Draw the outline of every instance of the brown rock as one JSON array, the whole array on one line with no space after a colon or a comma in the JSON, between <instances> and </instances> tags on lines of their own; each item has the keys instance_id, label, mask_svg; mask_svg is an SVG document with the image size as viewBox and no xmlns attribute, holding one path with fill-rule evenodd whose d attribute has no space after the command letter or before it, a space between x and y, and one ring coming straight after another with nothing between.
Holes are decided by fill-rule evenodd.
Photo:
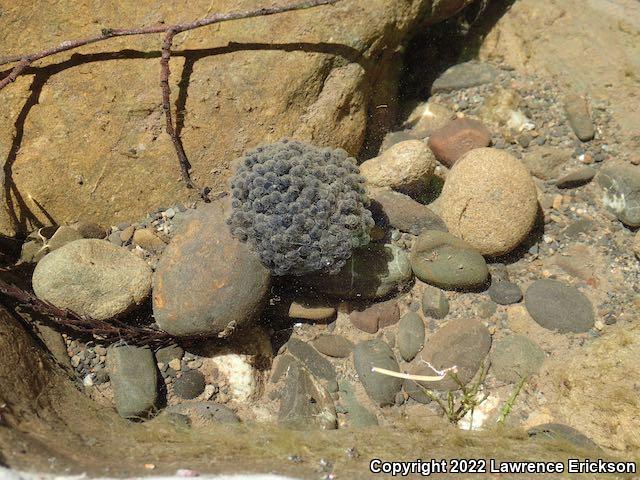
<instances>
[{"instance_id":1,"label":"brown rock","mask_svg":"<svg viewBox=\"0 0 640 480\"><path fill-rule=\"evenodd\" d=\"M166 245L164 241L157 236L152 230L146 229L140 229L135 231L133 235L133 243L148 251L155 252L161 251Z\"/></svg>"},{"instance_id":2,"label":"brown rock","mask_svg":"<svg viewBox=\"0 0 640 480\"><path fill-rule=\"evenodd\" d=\"M384 328L388 326L393 325L398 322L400 318L400 314L398 306L395 300L388 301L375 304L361 311L353 311L350 315L350 319L352 324L362 331L373 334L377 332L379 328Z\"/></svg>"},{"instance_id":3,"label":"brown rock","mask_svg":"<svg viewBox=\"0 0 640 480\"><path fill-rule=\"evenodd\" d=\"M84 237L76 230L68 226L60 226L56 231L52 237L48 240L47 245L49 251L53 251L73 241L78 240Z\"/></svg>"},{"instance_id":4,"label":"brown rock","mask_svg":"<svg viewBox=\"0 0 640 480\"><path fill-rule=\"evenodd\" d=\"M120 232L120 238L123 244L125 244L131 240L134 234L136 229L133 225L130 225Z\"/></svg>"},{"instance_id":5,"label":"brown rock","mask_svg":"<svg viewBox=\"0 0 640 480\"><path fill-rule=\"evenodd\" d=\"M476 320L458 319L449 322L428 339L420 356L424 361L429 362L435 369L443 369L457 366L457 376L463 384L470 382L476 374L489 351L491 347L492 339L490 334L486 327ZM441 390L450 390L459 388L452 378L447 378L438 382L420 382L427 388ZM416 362L415 373L426 375L436 375L433 370L424 368L424 362Z\"/></svg>"},{"instance_id":6,"label":"brown rock","mask_svg":"<svg viewBox=\"0 0 640 480\"><path fill-rule=\"evenodd\" d=\"M295 302L292 302L289 308L288 315L292 318L311 320L326 320L332 317L337 313L334 307L326 307L310 306Z\"/></svg>"},{"instance_id":7,"label":"brown rock","mask_svg":"<svg viewBox=\"0 0 640 480\"><path fill-rule=\"evenodd\" d=\"M232 237L226 222L230 209L227 202L218 201L200 208L182 222L172 241L164 251L153 278L153 307L154 317L162 329L175 336L228 336L234 329L251 323L261 313L269 288L269 273L249 250L247 246Z\"/></svg>"},{"instance_id":8,"label":"brown rock","mask_svg":"<svg viewBox=\"0 0 640 480\"><path fill-rule=\"evenodd\" d=\"M354 344L347 339L339 335L327 334L322 334L312 341L313 346L320 352L328 356L338 358L345 358L349 356L354 348Z\"/></svg>"},{"instance_id":9,"label":"brown rock","mask_svg":"<svg viewBox=\"0 0 640 480\"><path fill-rule=\"evenodd\" d=\"M412 140L419 140L419 137L415 133L408 131L397 131L395 132L390 132L386 134L380 147L378 155L380 155L394 145L405 141Z\"/></svg>"},{"instance_id":10,"label":"brown rock","mask_svg":"<svg viewBox=\"0 0 640 480\"><path fill-rule=\"evenodd\" d=\"M484 255L500 255L508 253L518 246L529 234L535 222L538 210L537 190L533 180L522 163L505 151L487 148L469 151L450 171L441 194L442 217L451 233L463 239Z\"/></svg>"},{"instance_id":11,"label":"brown rock","mask_svg":"<svg viewBox=\"0 0 640 480\"><path fill-rule=\"evenodd\" d=\"M196 184L218 190L225 188L230 162L240 152L263 142L290 136L322 146L342 147L354 155L360 151L367 133L376 142L395 118L398 63L402 57L394 53L419 26L470 3L466 0L456 0L436 3L425 0L376 0L363 7L361 2L347 2L283 14L231 22L178 35L176 50L198 52L186 65L184 56L173 58L170 84L174 98L187 100L179 108L186 116L181 134ZM26 233L37 220L44 224L48 214L61 224L70 224L89 214L98 224L109 225L139 217L161 206L192 200L198 193L180 182L178 162L169 136L165 133L159 87L158 52L161 40L156 36L123 37L81 48L83 57L70 61L76 50L39 60L42 76L25 75L2 91L3 108L0 114L0 158L7 158L12 147L18 153L8 170L13 196L12 209L0 208L0 234ZM67 40L95 35L100 29L115 25L132 28L161 22L167 25L219 13L264 8L265 0L216 0L194 0L187 11L182 4L149 0L120 3L116 9L103 4L62 0L47 10L47 23L56 29L44 28L39 19L43 6L30 0L15 0L0 16L3 54L30 53ZM271 38L276 48L247 48L242 45L255 45ZM110 61L89 61L94 54L114 54ZM18 145L13 145L17 121L21 132ZM304 50L287 46L306 45ZM140 56L137 51L155 52Z\"/></svg>"},{"instance_id":12,"label":"brown rock","mask_svg":"<svg viewBox=\"0 0 640 480\"><path fill-rule=\"evenodd\" d=\"M450 122L443 127L435 131L429 139L428 144L438 160L447 167L452 167L460 157L469 151L476 148L487 147L491 141L491 135L487 128L479 121L468 118L460 118Z\"/></svg>"}]
</instances>

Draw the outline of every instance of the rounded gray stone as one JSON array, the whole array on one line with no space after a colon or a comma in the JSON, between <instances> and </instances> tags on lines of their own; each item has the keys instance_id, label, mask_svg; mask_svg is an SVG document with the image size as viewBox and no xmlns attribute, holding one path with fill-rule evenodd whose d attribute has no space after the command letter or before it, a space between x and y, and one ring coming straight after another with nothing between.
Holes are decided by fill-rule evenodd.
<instances>
[{"instance_id":1,"label":"rounded gray stone","mask_svg":"<svg viewBox=\"0 0 640 480\"><path fill-rule=\"evenodd\" d=\"M399 323L396 343L399 351L402 357L405 361L411 361L418 353L424 344L425 330L424 322L420 316L415 313L411 312L403 316Z\"/></svg>"},{"instance_id":2,"label":"rounded gray stone","mask_svg":"<svg viewBox=\"0 0 640 480\"><path fill-rule=\"evenodd\" d=\"M499 380L508 383L514 383L520 381L521 378L530 376L539 370L546 357L544 351L537 345L527 337L519 335L512 335L500 341L496 342L491 357L492 358L491 369L494 376Z\"/></svg>"},{"instance_id":3,"label":"rounded gray stone","mask_svg":"<svg viewBox=\"0 0 640 480\"><path fill-rule=\"evenodd\" d=\"M519 286L514 283L506 281L493 283L488 290L489 297L498 304L503 305L508 305L520 302L523 296L522 291Z\"/></svg>"},{"instance_id":4,"label":"rounded gray stone","mask_svg":"<svg viewBox=\"0 0 640 480\"><path fill-rule=\"evenodd\" d=\"M154 407L157 397L157 370L152 351L147 347L123 346L117 346L108 348L106 362L114 395L116 409L121 416L127 418L146 417Z\"/></svg>"},{"instance_id":5,"label":"rounded gray stone","mask_svg":"<svg viewBox=\"0 0 640 480\"><path fill-rule=\"evenodd\" d=\"M418 235L425 230L436 230L447 231L447 228L443 220L428 207L422 204L417 202L410 197L401 193L389 190L379 190L371 193L371 204L368 208L371 210L377 226L384 228L392 227L404 232L410 233L414 235Z\"/></svg>"},{"instance_id":6,"label":"rounded gray stone","mask_svg":"<svg viewBox=\"0 0 640 480\"><path fill-rule=\"evenodd\" d=\"M525 305L529 313L536 322L545 328L563 333L585 333L594 326L595 320L593 308L589 299L574 287L555 280L543 279L535 282L528 288L525 294Z\"/></svg>"},{"instance_id":7,"label":"rounded gray stone","mask_svg":"<svg viewBox=\"0 0 640 480\"><path fill-rule=\"evenodd\" d=\"M184 219L171 242L165 249L153 277L153 310L154 316L161 329L177 337L202 336L227 337L234 329L251 324L263 311L270 284L270 274L246 245L232 237L226 222L230 209L227 201L219 201L201 207Z\"/></svg>"},{"instance_id":8,"label":"rounded gray stone","mask_svg":"<svg viewBox=\"0 0 640 480\"><path fill-rule=\"evenodd\" d=\"M389 346L383 340L375 339L359 343L355 348L354 353L354 365L360 380L363 385L366 392L370 398L380 406L394 405L395 401L395 397L402 387L402 380L397 378L370 371L373 367L377 367L394 371L400 371L399 366Z\"/></svg>"},{"instance_id":9,"label":"rounded gray stone","mask_svg":"<svg viewBox=\"0 0 640 480\"><path fill-rule=\"evenodd\" d=\"M187 400L194 399L204 392L205 386L205 379L203 374L197 370L188 370L173 382L173 392L179 397Z\"/></svg>"},{"instance_id":10,"label":"rounded gray stone","mask_svg":"<svg viewBox=\"0 0 640 480\"><path fill-rule=\"evenodd\" d=\"M58 307L70 310L80 315L100 320L106 320L120 315L129 311L146 300L151 292L151 268L142 260L125 249L100 239L81 239L70 242L47 255L38 263L34 271L32 280L34 292L39 299L44 300Z\"/></svg>"},{"instance_id":11,"label":"rounded gray stone","mask_svg":"<svg viewBox=\"0 0 640 480\"><path fill-rule=\"evenodd\" d=\"M436 319L442 319L446 317L450 310L450 305L445 293L438 288L429 285L425 290L422 297L422 310L425 316Z\"/></svg>"}]
</instances>

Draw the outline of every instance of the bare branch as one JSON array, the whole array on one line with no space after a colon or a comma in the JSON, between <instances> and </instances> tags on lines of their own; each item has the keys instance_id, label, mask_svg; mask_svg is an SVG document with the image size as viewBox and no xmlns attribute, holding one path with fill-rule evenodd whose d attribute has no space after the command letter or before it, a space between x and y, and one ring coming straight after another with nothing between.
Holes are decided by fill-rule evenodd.
<instances>
[{"instance_id":1,"label":"bare branch","mask_svg":"<svg viewBox=\"0 0 640 480\"><path fill-rule=\"evenodd\" d=\"M173 39L178 33L228 21L276 14L338 3L343 0L304 0L292 4L268 7L252 10L217 14L191 22L168 25L159 25L148 27L125 29L104 28L100 34L88 38L66 41L54 47L38 52L27 54L0 57L0 65L18 62L0 82L0 90L16 80L34 61L83 46L116 37L165 33L162 46L161 69L162 102L166 120L166 131L170 136L179 161L182 178L189 188L195 188L189 173L190 165L183 147L174 125L170 107L169 64ZM206 201L208 192L206 188L200 193Z\"/></svg>"},{"instance_id":2,"label":"bare branch","mask_svg":"<svg viewBox=\"0 0 640 480\"><path fill-rule=\"evenodd\" d=\"M53 328L69 332L79 336L91 337L97 341L110 344L122 340L132 344L141 345L162 345L172 342L172 337L165 332L143 325L125 323L118 319L112 319L105 321L80 316L68 310L62 309L41 300L31 293L0 280L0 294L6 295L23 307L46 317ZM21 315L21 319L26 321L25 317Z\"/></svg>"}]
</instances>

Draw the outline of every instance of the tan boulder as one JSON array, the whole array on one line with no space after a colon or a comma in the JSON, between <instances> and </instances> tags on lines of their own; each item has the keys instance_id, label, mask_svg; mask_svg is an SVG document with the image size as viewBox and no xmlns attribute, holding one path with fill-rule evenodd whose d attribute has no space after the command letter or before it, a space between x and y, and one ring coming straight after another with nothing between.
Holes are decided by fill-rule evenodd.
<instances>
[{"instance_id":1,"label":"tan boulder","mask_svg":"<svg viewBox=\"0 0 640 480\"><path fill-rule=\"evenodd\" d=\"M473 149L457 161L447 177L441 196L441 215L451 233L465 240L484 255L492 256L506 254L518 246L529 234L535 222L538 208L537 191L532 178L522 163L505 151L489 148Z\"/></svg>"},{"instance_id":2,"label":"tan boulder","mask_svg":"<svg viewBox=\"0 0 640 480\"><path fill-rule=\"evenodd\" d=\"M358 154L368 134L375 144L394 117L398 67L401 60L398 50L417 27L458 12L469 0L432 2L428 0L369 0L365 2L344 1L334 5L277 15L223 23L176 35L170 67L171 106L178 111L177 122L197 186L210 186L214 193L226 188L230 162L248 148L284 137L294 137L322 146L344 147L350 154ZM160 207L191 200L196 194L182 183L175 153L164 126L159 79L161 34L114 38L36 61L28 73L0 92L0 158L5 163L8 197L0 210L0 234L25 233L42 224L71 224L85 217L105 226L135 220ZM2 53L8 55L39 51L68 40L95 35L105 28L134 27L190 21L220 12L255 9L274 3L262 0L195 0L186 7L183 3L146 0L117 3L62 0L46 7L46 21L42 21L42 4L28 0L15 0L2 7L0 29L3 33Z\"/></svg>"}]
</instances>

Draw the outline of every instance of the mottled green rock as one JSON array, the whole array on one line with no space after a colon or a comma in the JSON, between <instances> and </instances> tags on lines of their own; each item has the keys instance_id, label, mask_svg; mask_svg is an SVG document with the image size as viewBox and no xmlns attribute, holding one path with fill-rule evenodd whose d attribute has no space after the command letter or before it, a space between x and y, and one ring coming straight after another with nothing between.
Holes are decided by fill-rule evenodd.
<instances>
[{"instance_id":1,"label":"mottled green rock","mask_svg":"<svg viewBox=\"0 0 640 480\"><path fill-rule=\"evenodd\" d=\"M449 233L430 230L422 233L415 242L410 257L411 264L413 271L418 278L424 282L446 290L459 290L476 289L485 285L488 279L489 272L484 258L467 243Z\"/></svg>"}]
</instances>

